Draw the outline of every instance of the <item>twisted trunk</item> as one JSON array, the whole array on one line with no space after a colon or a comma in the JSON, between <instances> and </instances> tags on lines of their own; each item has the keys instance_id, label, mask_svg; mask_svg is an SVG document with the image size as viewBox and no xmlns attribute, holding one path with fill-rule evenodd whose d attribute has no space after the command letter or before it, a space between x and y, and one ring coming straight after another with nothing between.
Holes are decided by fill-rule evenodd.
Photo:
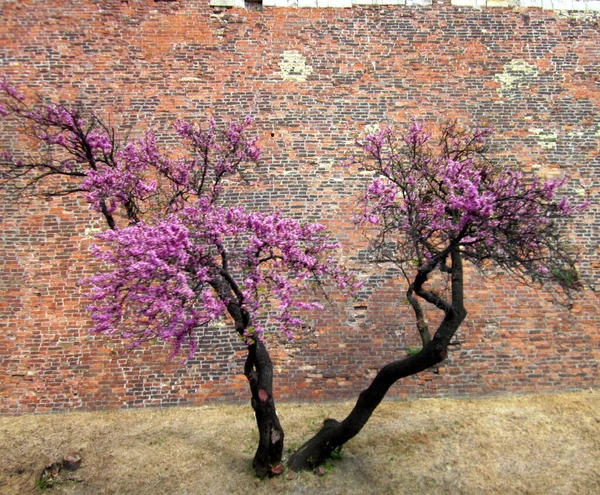
<instances>
[{"instance_id":1,"label":"twisted trunk","mask_svg":"<svg viewBox=\"0 0 600 495\"><path fill-rule=\"evenodd\" d=\"M452 263L451 275L452 279L452 301L447 303L432 293L423 290L423 285L432 269L425 269L418 274L413 285L415 293L427 300L434 299L437 307L443 307L446 315L431 340L425 344L419 353L408 358L390 363L381 369L368 388L361 392L355 406L348 416L341 422L331 419L326 420L322 428L293 454L288 461L289 468L294 471L312 469L325 461L334 450L342 446L361 431L392 385L400 379L423 371L443 361L447 355L447 349L452 337L466 316L463 300L462 264L459 252L454 250L451 254Z\"/></svg>"},{"instance_id":2,"label":"twisted trunk","mask_svg":"<svg viewBox=\"0 0 600 495\"><path fill-rule=\"evenodd\" d=\"M266 346L256 337L247 347L248 352L244 367L244 373L249 382L251 394L251 404L254 410L259 434L259 443L253 461L253 467L257 476L263 478L278 473L281 464L284 440L284 433L277 416L273 395L273 366ZM237 286L224 267L219 276L215 276L211 282L212 287L223 301L228 301L227 309L235 323L235 329L238 334L245 338L247 329L251 326L251 315L243 308L241 302L242 296Z\"/></svg>"},{"instance_id":3,"label":"twisted trunk","mask_svg":"<svg viewBox=\"0 0 600 495\"><path fill-rule=\"evenodd\" d=\"M263 343L258 340L248 347L248 354L244 372L249 381L252 396L251 403L255 413L259 434L259 443L253 461L253 467L258 477L263 478L270 475L279 474L281 464L284 442L284 433L277 416L273 395L273 366L266 348Z\"/></svg>"}]
</instances>

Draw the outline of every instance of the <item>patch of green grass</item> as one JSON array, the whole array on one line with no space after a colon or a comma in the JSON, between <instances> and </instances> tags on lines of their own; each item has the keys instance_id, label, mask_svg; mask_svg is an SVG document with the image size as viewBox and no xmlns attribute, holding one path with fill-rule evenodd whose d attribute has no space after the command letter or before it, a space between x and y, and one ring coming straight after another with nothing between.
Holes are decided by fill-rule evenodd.
<instances>
[{"instance_id":1,"label":"patch of green grass","mask_svg":"<svg viewBox=\"0 0 600 495\"><path fill-rule=\"evenodd\" d=\"M412 347L408 348L407 353L408 356L411 357L416 355L420 353L422 349L421 345L416 347Z\"/></svg>"}]
</instances>

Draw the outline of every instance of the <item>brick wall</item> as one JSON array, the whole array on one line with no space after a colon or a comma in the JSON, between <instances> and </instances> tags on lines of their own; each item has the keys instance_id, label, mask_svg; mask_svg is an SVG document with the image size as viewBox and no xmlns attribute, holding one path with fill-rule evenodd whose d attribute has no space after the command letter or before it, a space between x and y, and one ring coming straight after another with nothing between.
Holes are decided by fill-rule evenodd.
<instances>
[{"instance_id":1,"label":"brick wall","mask_svg":"<svg viewBox=\"0 0 600 495\"><path fill-rule=\"evenodd\" d=\"M575 229L586 270L598 270L600 95L600 19L593 11L561 12L538 9L487 8L475 9L444 3L327 9L252 8L227 10L209 7L209 0L158 2L151 0L6 0L0 3L0 71L32 97L36 92L55 99L79 99L96 107L120 129L132 128L133 135L152 126L170 143L169 125L177 118L203 119L207 113L222 119L253 113L265 153L263 178L241 197L252 209L275 203L293 215L323 220L340 238L351 263L364 255L365 242L348 220L363 179L337 166L362 126L387 121L405 122L410 115L432 121L458 117L497 125L496 157L538 169L547 176L569 173L574 191L587 189L594 204ZM185 364L167 359L168 352L159 345L127 353L122 342L87 334L88 322L77 281L92 270L87 250L98 221L77 198L18 201L3 191L0 206L2 226L0 289L0 411L10 413L205 403L212 401L247 401L247 387L242 372L244 350L229 327L217 326L200 336L198 357ZM577 389L599 386L600 315L597 295L588 292L571 313L554 305L548 294L527 288L499 274L467 273L467 318L447 361L438 368L394 385L395 397L466 395ZM344 301L333 292L324 312L312 315L293 346L274 335L270 345L278 372L274 385L281 400L329 400L355 397L379 367L419 344L412 319L393 269L372 271L361 302ZM3 124L1 149L23 146L10 126Z\"/></svg>"}]
</instances>

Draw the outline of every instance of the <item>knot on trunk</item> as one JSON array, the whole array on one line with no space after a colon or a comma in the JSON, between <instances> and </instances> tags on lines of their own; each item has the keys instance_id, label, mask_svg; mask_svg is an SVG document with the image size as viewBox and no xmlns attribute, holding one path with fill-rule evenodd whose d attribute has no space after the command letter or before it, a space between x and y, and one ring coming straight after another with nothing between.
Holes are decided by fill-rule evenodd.
<instances>
[{"instance_id":1,"label":"knot on trunk","mask_svg":"<svg viewBox=\"0 0 600 495\"><path fill-rule=\"evenodd\" d=\"M269 394L264 389L260 389L258 392L258 397L261 402L267 402L269 398Z\"/></svg>"},{"instance_id":2,"label":"knot on trunk","mask_svg":"<svg viewBox=\"0 0 600 495\"><path fill-rule=\"evenodd\" d=\"M335 427L340 424L339 423L337 420L330 418L324 420L323 425L320 431L324 431L331 428Z\"/></svg>"}]
</instances>

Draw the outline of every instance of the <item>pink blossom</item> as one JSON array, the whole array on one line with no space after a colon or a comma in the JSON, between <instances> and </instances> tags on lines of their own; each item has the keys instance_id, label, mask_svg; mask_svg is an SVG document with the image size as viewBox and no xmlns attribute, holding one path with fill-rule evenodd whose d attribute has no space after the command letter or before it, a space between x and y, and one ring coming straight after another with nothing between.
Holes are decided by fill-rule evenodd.
<instances>
[{"instance_id":1,"label":"pink blossom","mask_svg":"<svg viewBox=\"0 0 600 495\"><path fill-rule=\"evenodd\" d=\"M375 176L367 187L361 203L361 212L356 221L378 226L379 232L373 239L374 247L381 250L384 257L392 257L398 262L410 264L416 259L419 265L439 263L452 249L459 249L464 256L477 264L489 259L503 267L538 281L561 272L550 267L566 262L567 257L557 240L565 221L585 207L586 203L573 206L568 195L556 201L557 191L566 184L566 178L544 181L534 175L526 176L520 171L491 163L483 154L493 128L462 129L455 122L443 128L439 146L433 142L431 132L413 118L406 134L398 139L389 126L357 143L367 157L361 164L373 171Z\"/></svg>"},{"instance_id":2,"label":"pink blossom","mask_svg":"<svg viewBox=\"0 0 600 495\"><path fill-rule=\"evenodd\" d=\"M182 203L164 216L158 215L100 235L102 245L94 250L95 255L106 264L106 271L85 281L94 302L90 308L96 332L128 334L136 343L156 337L172 342L177 352L186 342L191 343L207 324L226 317L229 303L234 302L250 315L251 321L244 335L247 340L264 337L264 321L276 321L282 332L291 338L295 327L303 323L299 313L322 308L318 301L307 300L306 290L314 280L329 279L352 292L360 289L352 274L339 265L335 253L340 245L328 236L323 225L290 219L279 213L251 212L240 206L226 206L219 203L221 176L235 174L243 162L252 161L259 156L256 140L243 136L252 119L247 118L242 124L229 123L221 134L213 119L205 129L182 121L176 124L177 131L203 159L199 160L168 160L159 150L153 133L124 146L111 165L100 165L86 174L83 185L93 206L99 209L103 204L111 211L133 199L140 204L152 204L152 195L164 190L169 183L173 191L181 191ZM232 287L229 297L218 289L224 280Z\"/></svg>"}]
</instances>

